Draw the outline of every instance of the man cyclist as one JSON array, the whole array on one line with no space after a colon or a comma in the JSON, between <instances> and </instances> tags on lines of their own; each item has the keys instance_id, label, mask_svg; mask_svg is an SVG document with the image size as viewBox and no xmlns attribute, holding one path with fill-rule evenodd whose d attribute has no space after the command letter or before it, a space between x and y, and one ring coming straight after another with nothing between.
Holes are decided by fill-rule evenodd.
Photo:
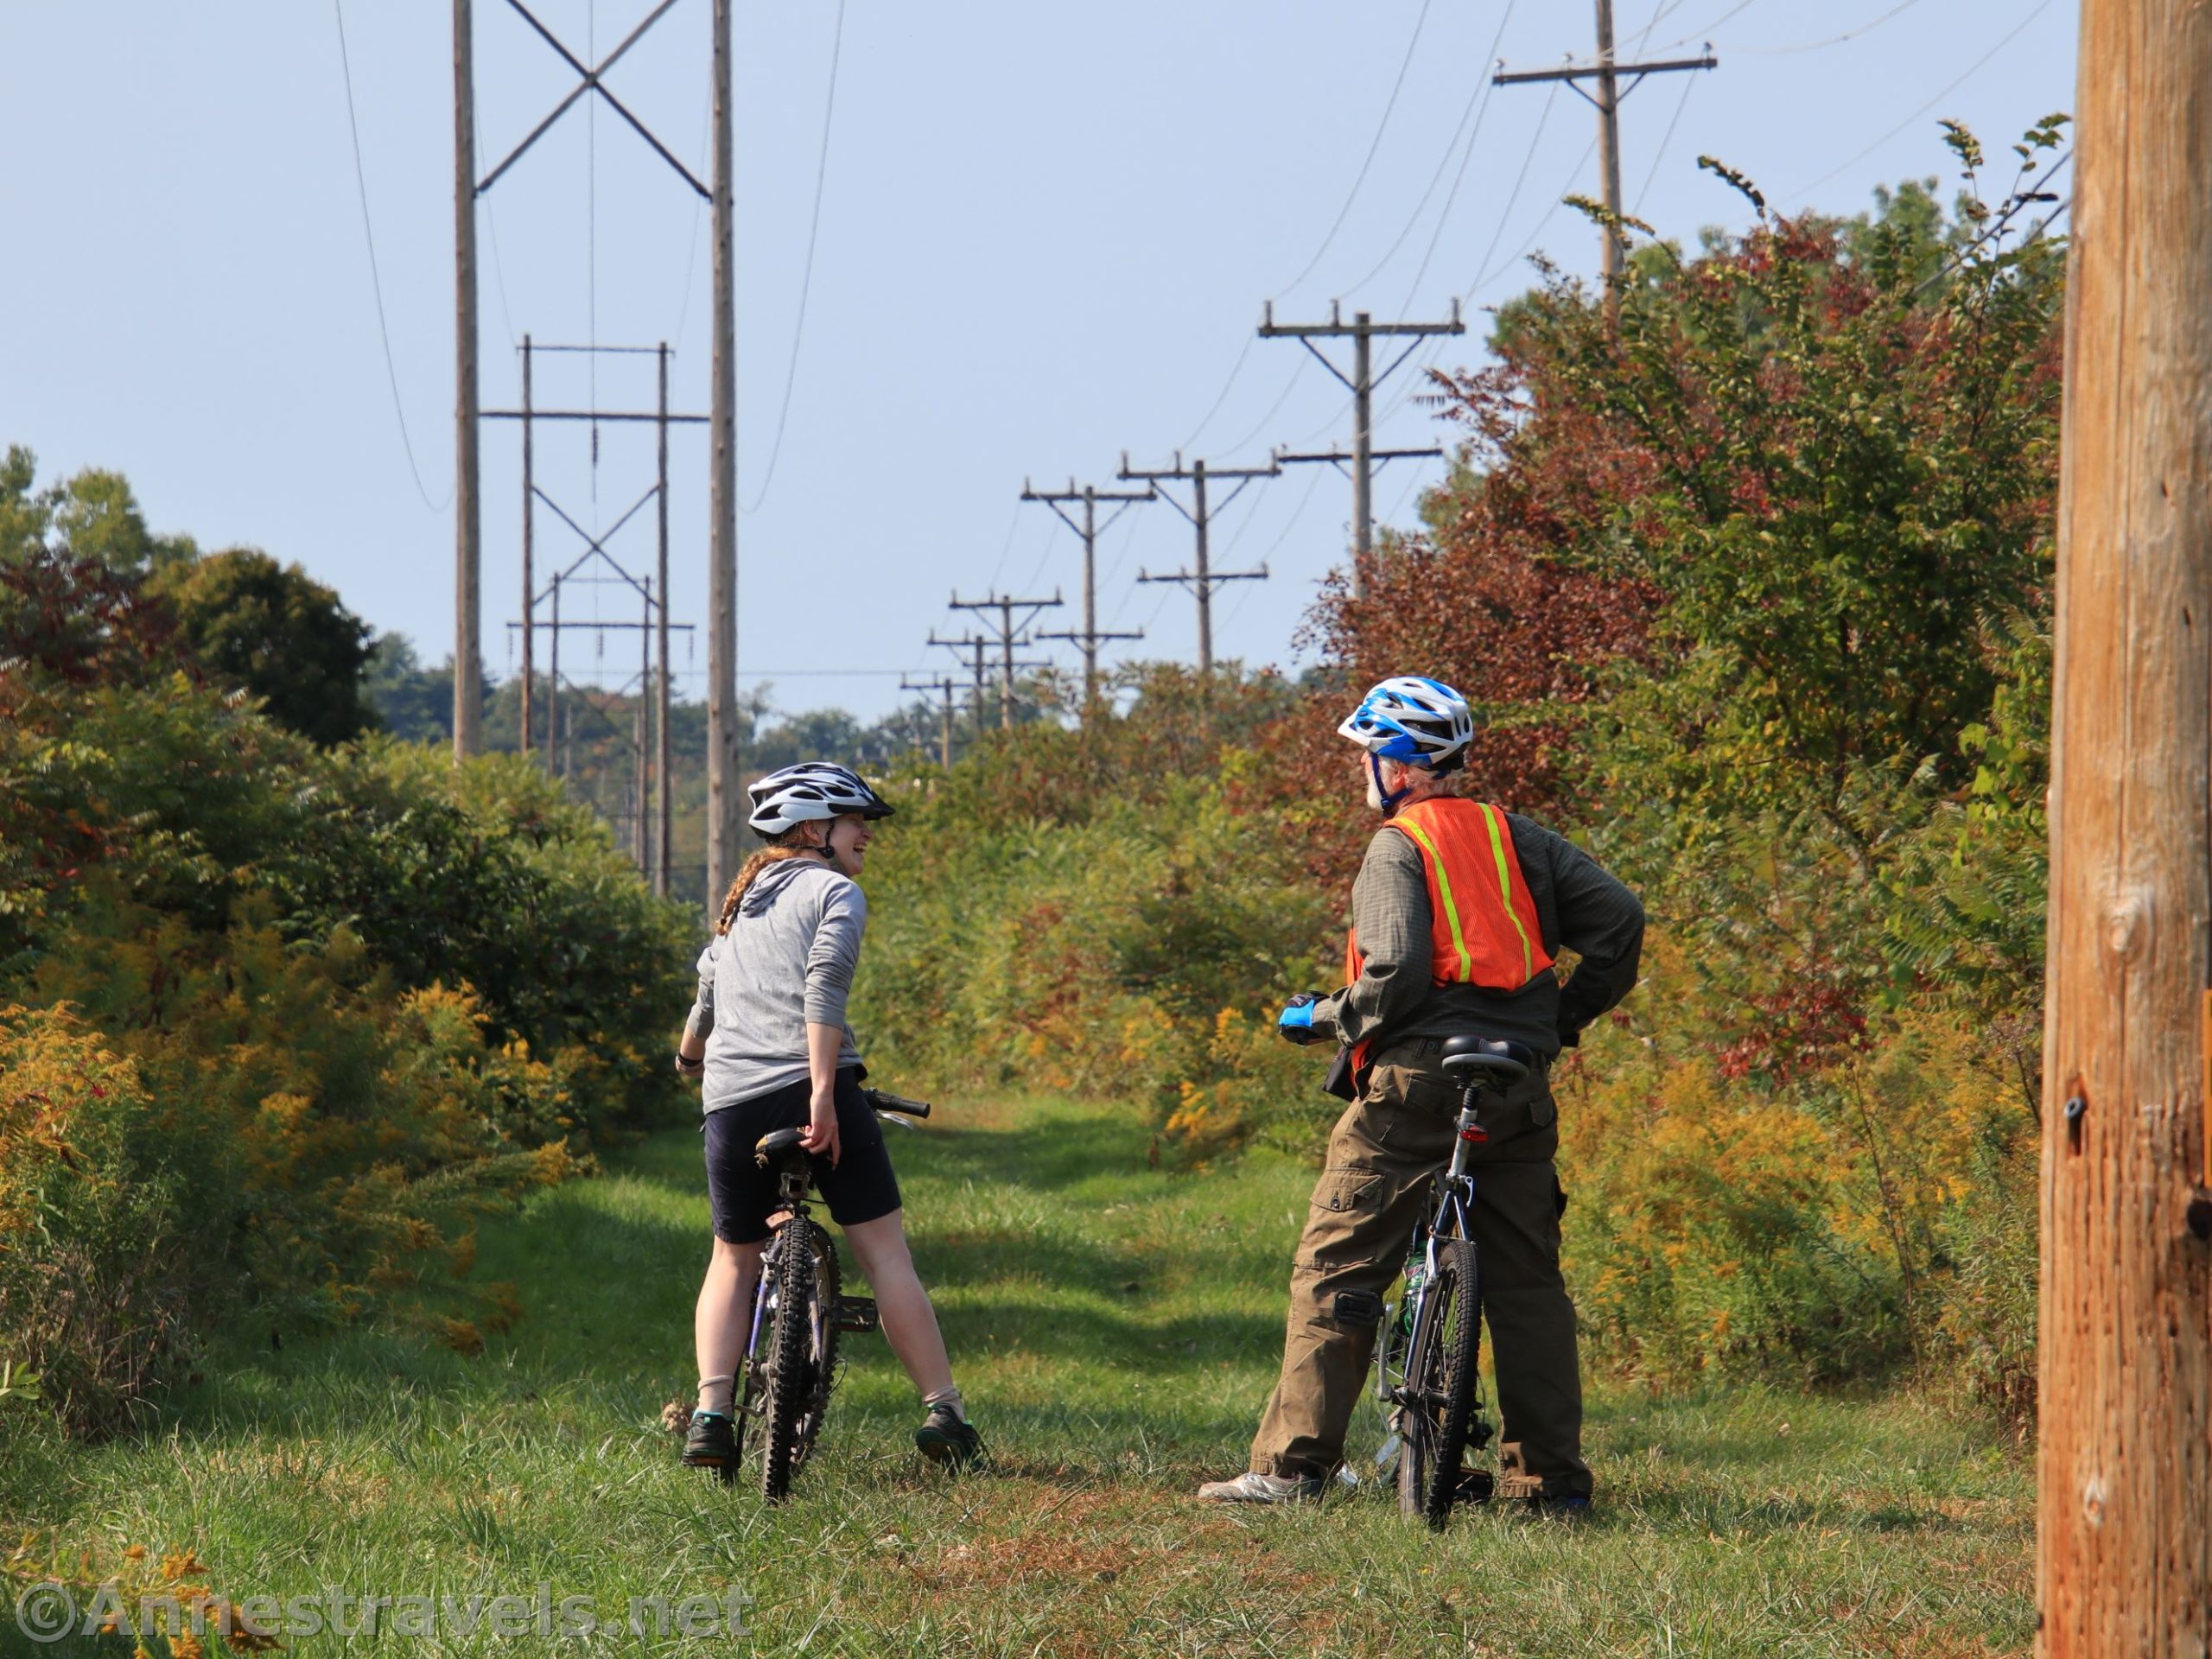
<instances>
[{"instance_id":1,"label":"man cyclist","mask_svg":"<svg viewBox=\"0 0 2212 1659\"><path fill-rule=\"evenodd\" d=\"M1478 1192L1471 1217L1496 1369L1502 1423L1500 1496L1567 1515L1587 1510L1592 1478L1580 1455L1581 1400L1574 1312L1560 1271L1560 1218L1567 1204L1554 1166L1558 1135L1548 1065L1590 1021L1618 1003L1635 984L1645 918L1637 897L1573 843L1530 819L1446 792L1473 734L1471 710L1456 690L1432 679L1401 676L1376 684L1338 730L1361 747L1360 775L1369 806L1383 815L1353 887L1345 987L1328 997L1299 996L1279 1016L1282 1034L1297 1042L1335 1039L1341 1049L1331 1087L1351 1103L1336 1126L1294 1264L1283 1369L1253 1443L1249 1473L1198 1488L1211 1501L1274 1503L1317 1498L1342 1461L1350 1418L1363 1392L1387 1288L1401 1270L1433 1173L1452 1155L1459 1092L1441 1065L1443 1039L1467 1033L1525 1044L1540 1063L1484 1119L1490 1140L1474 1149ZM1582 958L1563 987L1552 965L1562 946Z\"/></svg>"}]
</instances>

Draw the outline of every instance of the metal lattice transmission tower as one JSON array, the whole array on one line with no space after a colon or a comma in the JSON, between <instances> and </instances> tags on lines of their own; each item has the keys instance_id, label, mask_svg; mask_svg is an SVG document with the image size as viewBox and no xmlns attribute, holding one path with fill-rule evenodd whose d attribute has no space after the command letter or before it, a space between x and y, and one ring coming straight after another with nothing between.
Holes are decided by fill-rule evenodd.
<instances>
[{"instance_id":1,"label":"metal lattice transmission tower","mask_svg":"<svg viewBox=\"0 0 2212 1659\"><path fill-rule=\"evenodd\" d=\"M543 504L586 542L578 565L596 556L639 591L646 610L639 626L658 640L658 673L648 653L640 675L654 681L653 801L658 809L658 836L647 836L646 737L637 736L639 774L634 793L641 865L653 868L658 891L668 891L671 850L668 695L668 436L671 426L701 424L710 429L708 901L711 904L734 865L737 846L735 601L735 434L729 0L712 0L711 73L715 158L711 187L701 181L606 83L607 74L677 2L661 0L596 64L585 62L520 0L505 2L578 78L571 90L480 180L475 175L473 0L454 0L457 376L457 600L454 734L457 757L480 749L481 517L477 429L482 418L519 420L524 458L523 746L534 744L533 677L538 606L558 588L537 588L535 569L535 510ZM645 347L523 346L521 407L484 411L480 400L474 205L570 110L591 97L605 102L695 194L711 204L714 216L714 336L709 415L671 412L666 344ZM535 480L535 426L544 422L655 422L658 435L657 481L614 528L654 501L659 529L656 575L647 580L626 570L605 547L614 530L594 537L583 531ZM536 353L570 351L658 355L659 400L652 410L540 409L534 404L531 369ZM576 565L556 580L575 579Z\"/></svg>"}]
</instances>

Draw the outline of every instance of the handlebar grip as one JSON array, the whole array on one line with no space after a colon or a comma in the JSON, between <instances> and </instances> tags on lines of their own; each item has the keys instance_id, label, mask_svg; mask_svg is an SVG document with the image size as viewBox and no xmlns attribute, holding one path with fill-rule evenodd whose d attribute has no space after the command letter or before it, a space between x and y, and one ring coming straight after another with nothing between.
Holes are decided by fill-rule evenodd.
<instances>
[{"instance_id":1,"label":"handlebar grip","mask_svg":"<svg viewBox=\"0 0 2212 1659\"><path fill-rule=\"evenodd\" d=\"M862 1091L874 1110L897 1113L919 1119L929 1117L932 1109L929 1103L904 1098L880 1090L870 1089Z\"/></svg>"}]
</instances>

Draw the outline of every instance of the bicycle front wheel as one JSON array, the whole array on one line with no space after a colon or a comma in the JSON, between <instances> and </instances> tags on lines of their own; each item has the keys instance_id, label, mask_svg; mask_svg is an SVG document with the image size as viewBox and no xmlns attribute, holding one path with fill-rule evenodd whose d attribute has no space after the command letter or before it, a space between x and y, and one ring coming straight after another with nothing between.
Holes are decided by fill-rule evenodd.
<instances>
[{"instance_id":1,"label":"bicycle front wheel","mask_svg":"<svg viewBox=\"0 0 2212 1659\"><path fill-rule=\"evenodd\" d=\"M787 1495L792 1477L805 1461L820 1426L835 1369L836 1264L829 1237L818 1225L804 1218L787 1224L774 1252L765 1361L762 1488L764 1497L775 1502Z\"/></svg>"},{"instance_id":2,"label":"bicycle front wheel","mask_svg":"<svg viewBox=\"0 0 2212 1659\"><path fill-rule=\"evenodd\" d=\"M1435 1240L1435 1273L1427 1286L1420 1320L1408 1356L1400 1420L1402 1440L1397 1479L1402 1513L1423 1517L1433 1530L1445 1526L1459 1486L1462 1459L1474 1415L1480 1322L1477 1255L1472 1242L1460 1237Z\"/></svg>"}]
</instances>

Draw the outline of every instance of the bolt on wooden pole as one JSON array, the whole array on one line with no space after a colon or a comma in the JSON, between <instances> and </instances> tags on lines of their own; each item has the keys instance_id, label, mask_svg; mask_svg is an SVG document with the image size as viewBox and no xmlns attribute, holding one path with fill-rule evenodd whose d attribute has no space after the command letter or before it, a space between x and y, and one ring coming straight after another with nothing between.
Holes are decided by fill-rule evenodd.
<instances>
[{"instance_id":1,"label":"bolt on wooden pole","mask_svg":"<svg viewBox=\"0 0 2212 1659\"><path fill-rule=\"evenodd\" d=\"M2207 1243L2202 1003L2212 968L2212 15L2194 0L2083 0L2059 531L2042 1198L2037 1654L2054 1659L2205 1654L2212 1634L2212 1269Z\"/></svg>"}]
</instances>

